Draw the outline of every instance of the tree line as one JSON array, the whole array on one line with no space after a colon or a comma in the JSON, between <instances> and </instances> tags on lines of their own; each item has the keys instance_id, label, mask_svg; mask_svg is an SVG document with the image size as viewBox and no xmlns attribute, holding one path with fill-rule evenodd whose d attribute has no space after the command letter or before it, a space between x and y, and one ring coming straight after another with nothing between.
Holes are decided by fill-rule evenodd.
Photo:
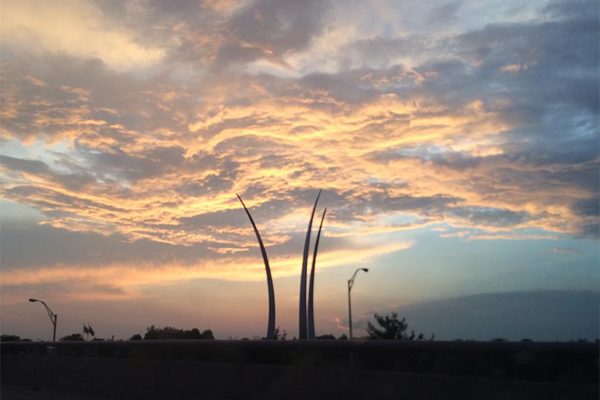
<instances>
[{"instance_id":1,"label":"tree line","mask_svg":"<svg viewBox=\"0 0 600 400\"><path fill-rule=\"evenodd\" d=\"M425 336L421 333L417 334L413 331L408 332L408 324L405 318L399 319L395 312L386 315L374 314L374 323L368 322L366 330L367 336L361 339L374 340L403 340L407 341L418 340L426 340ZM196 327L188 330L167 326L162 328L152 325L146 328L146 332L143 336L139 334L132 335L129 339L133 341L138 340L214 340L215 338L211 329L200 330ZM84 341L85 339L81 333L74 333L60 338L59 341ZM344 334L337 338L332 334L325 334L316 337L317 340L345 340L349 338ZM274 335L274 339L279 340L287 340L287 333L276 327ZM2 335L0 341L12 341L27 340L14 335ZM435 335L433 335L427 340L433 340ZM93 339L99 341L104 339Z\"/></svg>"}]
</instances>

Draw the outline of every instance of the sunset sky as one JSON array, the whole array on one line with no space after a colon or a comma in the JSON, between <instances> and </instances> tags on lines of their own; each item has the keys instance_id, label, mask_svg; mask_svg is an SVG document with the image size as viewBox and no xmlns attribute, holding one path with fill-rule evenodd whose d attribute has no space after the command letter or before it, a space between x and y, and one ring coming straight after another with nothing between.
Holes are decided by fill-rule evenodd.
<instances>
[{"instance_id":1,"label":"sunset sky","mask_svg":"<svg viewBox=\"0 0 600 400\"><path fill-rule=\"evenodd\" d=\"M399 312L413 329L445 339L529 338L547 340L598 337L599 271L599 13L597 0L534 1L516 0L426 0L362 1L349 0L59 1L3 0L0 5L0 56L1 333L48 340L51 336L50 322L41 306L27 302L28 297L43 298L58 315L58 337L81 331L82 324L92 324L99 337L125 339L151 325L212 329L218 338L265 336L267 320L267 290L264 267L252 228L235 195L239 192L256 220L271 261L277 304L277 325L291 337L297 335L299 281L304 237L311 208L319 189L323 190L317 213L328 207L317 266L315 308L317 334L348 332L346 281L358 266L371 270L358 276L352 297L356 334L364 334L365 321L375 313Z\"/></svg>"}]
</instances>

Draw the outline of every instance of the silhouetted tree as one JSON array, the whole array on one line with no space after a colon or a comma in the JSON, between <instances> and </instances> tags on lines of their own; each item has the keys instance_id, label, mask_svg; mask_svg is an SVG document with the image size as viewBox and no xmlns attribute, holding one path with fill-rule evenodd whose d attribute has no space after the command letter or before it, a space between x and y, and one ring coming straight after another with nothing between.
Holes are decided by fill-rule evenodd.
<instances>
[{"instance_id":1,"label":"silhouetted tree","mask_svg":"<svg viewBox=\"0 0 600 400\"><path fill-rule=\"evenodd\" d=\"M153 325L148 327L143 339L146 340L159 340L182 339L193 339L200 340L202 339L213 340L214 336L211 330L207 329L201 332L196 328L189 330L184 330L171 327L157 328Z\"/></svg>"},{"instance_id":2,"label":"silhouetted tree","mask_svg":"<svg viewBox=\"0 0 600 400\"><path fill-rule=\"evenodd\" d=\"M391 314L385 315L373 314L378 327L367 321L367 331L369 339L400 340L425 340L425 336L421 333L417 335L412 330L409 335L406 332L408 328L408 324L405 318L399 319L396 313L392 312ZM431 340L435 337L432 335Z\"/></svg>"},{"instance_id":3,"label":"silhouetted tree","mask_svg":"<svg viewBox=\"0 0 600 400\"><path fill-rule=\"evenodd\" d=\"M215 338L213 333L211 329L207 329L201 332L201 339L210 340L214 340Z\"/></svg>"},{"instance_id":4,"label":"silhouetted tree","mask_svg":"<svg viewBox=\"0 0 600 400\"><path fill-rule=\"evenodd\" d=\"M342 334L342 335L338 337L338 340L348 340L348 338L346 334Z\"/></svg>"},{"instance_id":5,"label":"silhouetted tree","mask_svg":"<svg viewBox=\"0 0 600 400\"><path fill-rule=\"evenodd\" d=\"M285 330L281 331L279 326L278 328L275 328L273 339L278 340L286 340L287 338L287 333Z\"/></svg>"},{"instance_id":6,"label":"silhouetted tree","mask_svg":"<svg viewBox=\"0 0 600 400\"><path fill-rule=\"evenodd\" d=\"M322 335L316 336L316 339L319 340L334 340L336 339L334 335L332 334L326 334Z\"/></svg>"},{"instance_id":7,"label":"silhouetted tree","mask_svg":"<svg viewBox=\"0 0 600 400\"><path fill-rule=\"evenodd\" d=\"M32 341L29 339L21 339L20 336L7 334L3 334L0 336L0 340L1 342L16 341Z\"/></svg>"},{"instance_id":8,"label":"silhouetted tree","mask_svg":"<svg viewBox=\"0 0 600 400\"><path fill-rule=\"evenodd\" d=\"M63 337L58 340L62 341L86 341L80 333L74 333Z\"/></svg>"},{"instance_id":9,"label":"silhouetted tree","mask_svg":"<svg viewBox=\"0 0 600 400\"><path fill-rule=\"evenodd\" d=\"M379 327L377 327L369 322L368 321L366 329L370 339L406 340L409 339L405 332L408 327L405 318L399 320L396 313L392 313L389 315L384 315L374 314L375 321Z\"/></svg>"},{"instance_id":10,"label":"silhouetted tree","mask_svg":"<svg viewBox=\"0 0 600 400\"><path fill-rule=\"evenodd\" d=\"M140 334L136 334L132 335L129 339L130 341L141 340L142 340L142 338Z\"/></svg>"}]
</instances>

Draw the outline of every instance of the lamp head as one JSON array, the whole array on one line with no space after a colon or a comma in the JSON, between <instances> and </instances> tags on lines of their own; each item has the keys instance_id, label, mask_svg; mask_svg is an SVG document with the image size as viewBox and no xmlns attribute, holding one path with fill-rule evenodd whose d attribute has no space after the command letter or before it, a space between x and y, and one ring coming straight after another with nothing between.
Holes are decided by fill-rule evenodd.
<instances>
[{"instance_id":1,"label":"lamp head","mask_svg":"<svg viewBox=\"0 0 600 400\"><path fill-rule=\"evenodd\" d=\"M364 272L368 272L370 270L367 268L361 268Z\"/></svg>"},{"instance_id":2,"label":"lamp head","mask_svg":"<svg viewBox=\"0 0 600 400\"><path fill-rule=\"evenodd\" d=\"M36 302L40 300L38 300L33 298L29 298L29 302Z\"/></svg>"}]
</instances>

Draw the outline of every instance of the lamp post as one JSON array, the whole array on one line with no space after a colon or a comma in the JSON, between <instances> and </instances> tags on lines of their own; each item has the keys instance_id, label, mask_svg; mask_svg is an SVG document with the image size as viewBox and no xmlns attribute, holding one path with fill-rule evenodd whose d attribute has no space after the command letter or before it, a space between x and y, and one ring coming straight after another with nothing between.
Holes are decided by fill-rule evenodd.
<instances>
[{"instance_id":1,"label":"lamp post","mask_svg":"<svg viewBox=\"0 0 600 400\"><path fill-rule=\"evenodd\" d=\"M32 298L31 299L30 297L29 302L39 302L43 304L53 325L53 337L52 341L55 342L56 338L57 315L53 312L52 311L44 301Z\"/></svg>"},{"instance_id":2,"label":"lamp post","mask_svg":"<svg viewBox=\"0 0 600 400\"><path fill-rule=\"evenodd\" d=\"M351 303L351 290L353 286L357 273L360 271L368 272L368 268L360 268L356 269L352 276L348 281L348 304L349 326L349 339L353 338L352 320Z\"/></svg>"}]
</instances>

